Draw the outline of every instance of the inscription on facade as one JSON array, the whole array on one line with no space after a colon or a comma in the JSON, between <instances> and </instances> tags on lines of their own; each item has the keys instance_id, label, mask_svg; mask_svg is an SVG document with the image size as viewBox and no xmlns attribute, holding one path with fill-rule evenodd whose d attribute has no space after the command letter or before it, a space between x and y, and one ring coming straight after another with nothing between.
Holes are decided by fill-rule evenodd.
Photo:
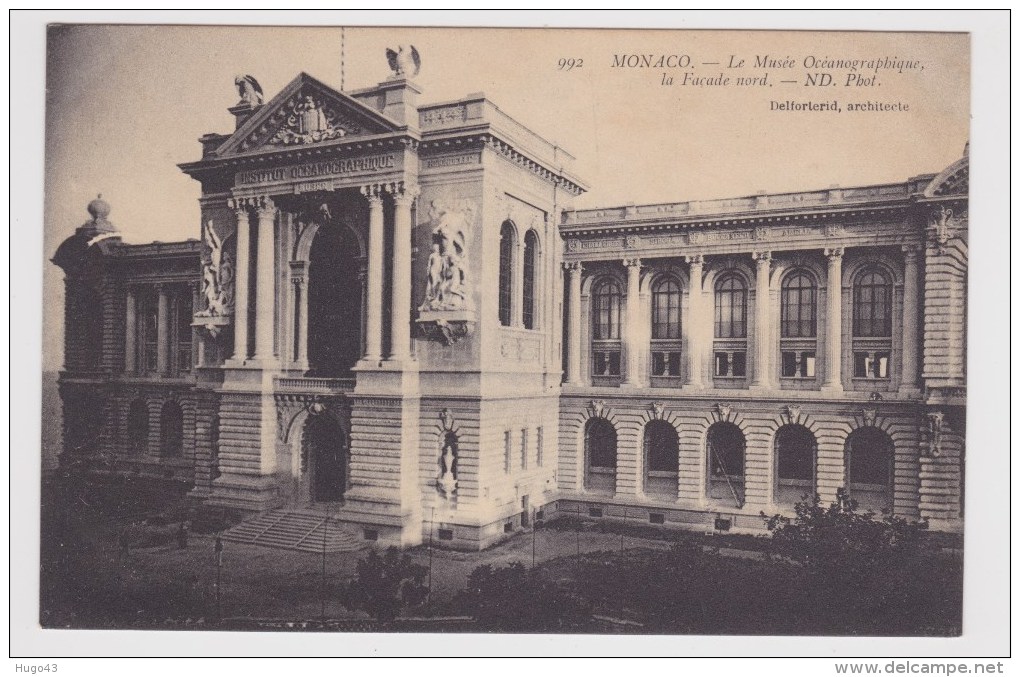
<instances>
[{"instance_id":1,"label":"inscription on facade","mask_svg":"<svg viewBox=\"0 0 1020 677\"><path fill-rule=\"evenodd\" d=\"M425 168L437 168L480 163L481 159L479 154L467 154L463 155L459 155L429 158L424 161Z\"/></svg>"},{"instance_id":2,"label":"inscription on facade","mask_svg":"<svg viewBox=\"0 0 1020 677\"><path fill-rule=\"evenodd\" d=\"M290 166L239 172L236 176L236 185L249 185L290 181L294 180L371 172L396 168L396 156L391 154L359 158L341 159Z\"/></svg>"},{"instance_id":3,"label":"inscription on facade","mask_svg":"<svg viewBox=\"0 0 1020 677\"><path fill-rule=\"evenodd\" d=\"M420 118L422 126L437 126L460 123L466 118L466 106L457 106L452 107L426 110L422 112Z\"/></svg>"}]
</instances>

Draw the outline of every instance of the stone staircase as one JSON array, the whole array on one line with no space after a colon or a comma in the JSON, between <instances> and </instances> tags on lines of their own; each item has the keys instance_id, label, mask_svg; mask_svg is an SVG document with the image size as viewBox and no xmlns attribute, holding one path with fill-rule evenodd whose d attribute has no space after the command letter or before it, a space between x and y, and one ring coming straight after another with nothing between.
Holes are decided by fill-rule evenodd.
<instances>
[{"instance_id":1,"label":"stone staircase","mask_svg":"<svg viewBox=\"0 0 1020 677\"><path fill-rule=\"evenodd\" d=\"M284 508L261 513L224 532L221 537L224 542L242 543L280 549L319 553L353 552L365 547L366 543L357 536L344 528L344 524L317 511Z\"/></svg>"}]
</instances>

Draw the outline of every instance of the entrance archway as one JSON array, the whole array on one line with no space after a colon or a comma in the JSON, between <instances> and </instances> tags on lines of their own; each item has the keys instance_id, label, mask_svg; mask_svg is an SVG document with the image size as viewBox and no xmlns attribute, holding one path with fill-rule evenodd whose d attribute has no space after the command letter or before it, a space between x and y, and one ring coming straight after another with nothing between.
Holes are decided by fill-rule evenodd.
<instances>
[{"instance_id":1,"label":"entrance archway","mask_svg":"<svg viewBox=\"0 0 1020 677\"><path fill-rule=\"evenodd\" d=\"M346 434L338 422L326 413L308 416L303 428L302 441L302 465L309 478L308 487L309 499L316 502L334 502L342 499L346 488L347 480L348 446Z\"/></svg>"},{"instance_id":2,"label":"entrance archway","mask_svg":"<svg viewBox=\"0 0 1020 677\"><path fill-rule=\"evenodd\" d=\"M309 255L308 313L307 324L307 351L311 376L338 377L348 376L361 355L362 345L362 284L359 278L359 264L360 249L356 238L346 227L336 223L321 226L315 235Z\"/></svg>"}]
</instances>

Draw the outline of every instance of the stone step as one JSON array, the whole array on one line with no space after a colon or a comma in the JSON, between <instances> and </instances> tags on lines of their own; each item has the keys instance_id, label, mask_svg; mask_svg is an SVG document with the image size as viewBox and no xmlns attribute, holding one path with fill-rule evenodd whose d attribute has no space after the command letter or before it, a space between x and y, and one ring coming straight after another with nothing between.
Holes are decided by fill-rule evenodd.
<instances>
[{"instance_id":1,"label":"stone step","mask_svg":"<svg viewBox=\"0 0 1020 677\"><path fill-rule=\"evenodd\" d=\"M350 552L362 549L366 544L356 535L344 529L341 523L329 518L328 526L324 526L325 516L311 511L280 509L258 515L222 533L222 539L227 542L244 543L272 548L311 552Z\"/></svg>"}]
</instances>

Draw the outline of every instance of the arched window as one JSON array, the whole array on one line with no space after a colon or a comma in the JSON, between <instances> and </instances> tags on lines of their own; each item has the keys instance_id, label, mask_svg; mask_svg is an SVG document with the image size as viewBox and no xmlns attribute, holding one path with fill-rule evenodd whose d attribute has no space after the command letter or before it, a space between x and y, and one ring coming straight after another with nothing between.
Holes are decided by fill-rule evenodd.
<instances>
[{"instance_id":1,"label":"arched window","mask_svg":"<svg viewBox=\"0 0 1020 677\"><path fill-rule=\"evenodd\" d=\"M852 499L856 500L861 508L879 511L892 508L892 497L894 446L890 437L881 429L873 427L864 427L856 430L848 437L845 446L846 482Z\"/></svg>"},{"instance_id":2,"label":"arched window","mask_svg":"<svg viewBox=\"0 0 1020 677\"><path fill-rule=\"evenodd\" d=\"M708 497L739 508L743 506L745 499L744 461L745 457L745 438L739 427L730 422L717 422L709 428L706 440L706 447L708 467Z\"/></svg>"},{"instance_id":3,"label":"arched window","mask_svg":"<svg viewBox=\"0 0 1020 677\"><path fill-rule=\"evenodd\" d=\"M814 378L816 374L817 286L811 276L806 271L796 270L784 277L781 289L781 342L782 376L789 378Z\"/></svg>"},{"instance_id":4,"label":"arched window","mask_svg":"<svg viewBox=\"0 0 1020 677\"><path fill-rule=\"evenodd\" d=\"M889 366L892 342L892 284L885 272L876 267L868 267L858 276L853 285L853 332L854 376L858 378L882 379L890 377Z\"/></svg>"},{"instance_id":5,"label":"arched window","mask_svg":"<svg viewBox=\"0 0 1020 677\"><path fill-rule=\"evenodd\" d=\"M780 504L791 505L814 493L816 443L813 433L802 425L789 424L783 426L777 431L775 440L776 462L776 502Z\"/></svg>"},{"instance_id":6,"label":"arched window","mask_svg":"<svg viewBox=\"0 0 1020 677\"><path fill-rule=\"evenodd\" d=\"M663 420L651 420L645 427L643 440L645 469L645 493L666 495L675 500L678 488L679 454L679 441L677 432L673 425Z\"/></svg>"},{"instance_id":7,"label":"arched window","mask_svg":"<svg viewBox=\"0 0 1020 677\"><path fill-rule=\"evenodd\" d=\"M140 455L146 453L148 447L149 427L149 414L146 402L141 399L136 399L130 403L127 420L128 452L134 455Z\"/></svg>"},{"instance_id":8,"label":"arched window","mask_svg":"<svg viewBox=\"0 0 1020 677\"><path fill-rule=\"evenodd\" d=\"M615 485L617 461L617 436L615 428L608 420L601 418L594 418L589 420L585 428L584 446L585 450L585 488L590 491L598 491L611 493L615 492Z\"/></svg>"},{"instance_id":9,"label":"arched window","mask_svg":"<svg viewBox=\"0 0 1020 677\"><path fill-rule=\"evenodd\" d=\"M666 277L657 281L652 288L652 321L651 372L652 376L680 377L681 373L681 338L680 285L674 277Z\"/></svg>"},{"instance_id":10,"label":"arched window","mask_svg":"<svg viewBox=\"0 0 1020 677\"><path fill-rule=\"evenodd\" d=\"M505 221L502 225L500 232L499 267L498 291L499 315L500 324L504 326L511 326L513 292L512 288L513 266L513 253L515 246L515 235L513 226L509 221Z\"/></svg>"},{"instance_id":11,"label":"arched window","mask_svg":"<svg viewBox=\"0 0 1020 677\"><path fill-rule=\"evenodd\" d=\"M817 288L812 279L808 274L802 271L796 271L786 276L782 284L781 297L781 335L785 338L803 338L816 336L816 322Z\"/></svg>"},{"instance_id":12,"label":"arched window","mask_svg":"<svg viewBox=\"0 0 1020 677\"><path fill-rule=\"evenodd\" d=\"M538 237L532 229L525 234L523 260L523 296L522 313L524 328L533 329L537 327L536 304L536 297L538 262Z\"/></svg>"},{"instance_id":13,"label":"arched window","mask_svg":"<svg viewBox=\"0 0 1020 677\"><path fill-rule=\"evenodd\" d=\"M620 311L621 299L620 288L614 279L606 278L596 284L592 299L593 377L619 377L621 349L620 344Z\"/></svg>"},{"instance_id":14,"label":"arched window","mask_svg":"<svg viewBox=\"0 0 1020 677\"><path fill-rule=\"evenodd\" d=\"M714 333L715 337L714 358L714 376L721 378L742 378L746 376L747 296L747 287L743 279L734 273L722 274L715 286Z\"/></svg>"},{"instance_id":15,"label":"arched window","mask_svg":"<svg viewBox=\"0 0 1020 677\"><path fill-rule=\"evenodd\" d=\"M883 272L877 269L869 269L859 276L853 288L853 308L854 336L867 337L891 337L892 317L892 285Z\"/></svg>"},{"instance_id":16,"label":"arched window","mask_svg":"<svg viewBox=\"0 0 1020 677\"><path fill-rule=\"evenodd\" d=\"M160 421L160 450L162 456L171 457L180 457L183 453L183 411L177 402L170 400L162 406Z\"/></svg>"}]
</instances>

